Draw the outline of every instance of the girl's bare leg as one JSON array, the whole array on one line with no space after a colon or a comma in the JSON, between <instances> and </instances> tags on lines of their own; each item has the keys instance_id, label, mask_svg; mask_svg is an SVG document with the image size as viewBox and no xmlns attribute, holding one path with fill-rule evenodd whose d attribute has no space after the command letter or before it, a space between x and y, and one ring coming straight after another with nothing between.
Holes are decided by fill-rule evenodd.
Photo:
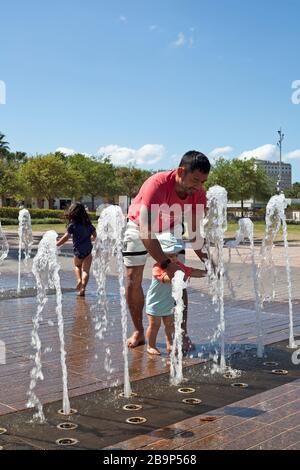
<instances>
[{"instance_id":1,"label":"girl's bare leg","mask_svg":"<svg viewBox=\"0 0 300 470\"><path fill-rule=\"evenodd\" d=\"M147 348L147 352L150 354L156 355L160 355L160 351L156 348L156 341L161 322L161 317L157 317L150 315L148 315L149 326L148 327L146 334L146 338L148 343Z\"/></svg>"},{"instance_id":2,"label":"girl's bare leg","mask_svg":"<svg viewBox=\"0 0 300 470\"><path fill-rule=\"evenodd\" d=\"M167 353L171 353L172 349L173 340L174 332L174 315L163 316L164 327L165 326L166 345Z\"/></svg>"},{"instance_id":3,"label":"girl's bare leg","mask_svg":"<svg viewBox=\"0 0 300 470\"><path fill-rule=\"evenodd\" d=\"M82 260L79 258L75 256L74 259L74 270L76 278L76 289L79 290L81 289L82 285Z\"/></svg>"},{"instance_id":4,"label":"girl's bare leg","mask_svg":"<svg viewBox=\"0 0 300 470\"><path fill-rule=\"evenodd\" d=\"M185 288L183 291L183 301L185 306L183 314L183 319L182 328L184 332L183 335L183 352L186 352L195 350L195 344L193 343L188 335L187 328L188 307L188 296L187 291Z\"/></svg>"},{"instance_id":5,"label":"girl's bare leg","mask_svg":"<svg viewBox=\"0 0 300 470\"><path fill-rule=\"evenodd\" d=\"M87 284L89 280L89 274L92 261L92 254L90 254L82 260L82 271L81 284L80 295L83 296L85 295L85 292Z\"/></svg>"}]
</instances>

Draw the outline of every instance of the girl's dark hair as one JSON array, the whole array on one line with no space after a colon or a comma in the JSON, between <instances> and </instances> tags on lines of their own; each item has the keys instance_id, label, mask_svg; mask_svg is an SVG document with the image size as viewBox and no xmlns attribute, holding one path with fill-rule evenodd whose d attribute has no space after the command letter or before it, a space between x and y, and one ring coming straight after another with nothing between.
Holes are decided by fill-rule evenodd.
<instances>
[{"instance_id":1,"label":"girl's dark hair","mask_svg":"<svg viewBox=\"0 0 300 470\"><path fill-rule=\"evenodd\" d=\"M75 222L76 223L81 223L85 225L90 225L91 221L89 216L83 204L79 202L76 202L71 205L66 213L66 217L69 223Z\"/></svg>"},{"instance_id":2,"label":"girl's dark hair","mask_svg":"<svg viewBox=\"0 0 300 470\"><path fill-rule=\"evenodd\" d=\"M179 167L184 167L187 171L188 172L193 172L196 170L198 170L206 174L208 174L210 171L211 166L209 161L207 157L203 153L193 150L194 151L189 151L183 155L183 156L179 165Z\"/></svg>"}]
</instances>

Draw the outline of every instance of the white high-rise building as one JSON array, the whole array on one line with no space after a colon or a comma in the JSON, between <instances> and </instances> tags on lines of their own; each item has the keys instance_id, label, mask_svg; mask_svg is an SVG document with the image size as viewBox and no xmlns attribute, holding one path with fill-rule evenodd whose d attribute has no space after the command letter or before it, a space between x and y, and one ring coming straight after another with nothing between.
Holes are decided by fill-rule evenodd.
<instances>
[{"instance_id":1,"label":"white high-rise building","mask_svg":"<svg viewBox=\"0 0 300 470\"><path fill-rule=\"evenodd\" d=\"M263 168L267 175L271 178L277 183L280 171L280 163L271 161L256 159L256 163L259 167ZM281 189L283 190L292 187L292 168L291 164L281 162Z\"/></svg>"},{"instance_id":2,"label":"white high-rise building","mask_svg":"<svg viewBox=\"0 0 300 470\"><path fill-rule=\"evenodd\" d=\"M279 162L275 162L271 161L256 159L256 165L261 167L265 172L268 176L274 180L275 185L277 184L280 170L280 166ZM281 162L281 182L280 189L283 190L292 187L292 165L288 163ZM243 201L244 208L251 211L255 208L265 207L267 203L252 199ZM241 201L228 201L228 208L241 208Z\"/></svg>"}]
</instances>

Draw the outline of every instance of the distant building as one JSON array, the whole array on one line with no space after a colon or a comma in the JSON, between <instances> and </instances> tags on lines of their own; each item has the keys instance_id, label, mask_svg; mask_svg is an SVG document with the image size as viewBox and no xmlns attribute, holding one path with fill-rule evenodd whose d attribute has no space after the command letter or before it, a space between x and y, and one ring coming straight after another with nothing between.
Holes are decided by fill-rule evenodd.
<instances>
[{"instance_id":1,"label":"distant building","mask_svg":"<svg viewBox=\"0 0 300 470\"><path fill-rule=\"evenodd\" d=\"M263 169L267 175L277 183L279 175L280 168L280 164L278 162L256 159L256 165ZM281 162L281 189L283 190L292 187L292 165L288 163ZM252 198L244 201L244 210L251 210L261 208L266 206L266 202L257 201ZM241 208L241 201L228 201L228 207L237 209Z\"/></svg>"},{"instance_id":2,"label":"distant building","mask_svg":"<svg viewBox=\"0 0 300 470\"><path fill-rule=\"evenodd\" d=\"M73 202L71 198L63 197L59 197L61 198L55 198L53 202L53 207L54 209L63 210L67 207ZM83 196L80 200L84 206L85 206L90 210L92 210L92 201L90 196ZM94 200L94 211L99 205L103 204L104 200L102 197L96 197ZM44 207L48 207L48 205L46 201Z\"/></svg>"},{"instance_id":3,"label":"distant building","mask_svg":"<svg viewBox=\"0 0 300 470\"><path fill-rule=\"evenodd\" d=\"M276 184L279 176L280 168L280 163L271 161L256 159L256 165L263 169L268 176L273 179ZM282 190L290 188L292 185L292 168L291 164L281 162L281 188Z\"/></svg>"}]
</instances>

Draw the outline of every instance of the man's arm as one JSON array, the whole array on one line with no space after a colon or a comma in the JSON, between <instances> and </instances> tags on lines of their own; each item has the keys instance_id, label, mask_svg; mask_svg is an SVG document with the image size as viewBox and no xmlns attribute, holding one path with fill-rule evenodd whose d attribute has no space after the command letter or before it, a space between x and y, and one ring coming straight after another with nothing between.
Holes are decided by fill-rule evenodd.
<instances>
[{"instance_id":1,"label":"man's arm","mask_svg":"<svg viewBox=\"0 0 300 470\"><path fill-rule=\"evenodd\" d=\"M161 246L152 229L154 222L154 216L148 208L142 205L140 212L140 230L141 238L145 247L149 254L153 257L156 262L160 264L169 258L163 253ZM169 277L172 278L177 270L182 270L174 263L170 263L166 269L166 271Z\"/></svg>"}]
</instances>

